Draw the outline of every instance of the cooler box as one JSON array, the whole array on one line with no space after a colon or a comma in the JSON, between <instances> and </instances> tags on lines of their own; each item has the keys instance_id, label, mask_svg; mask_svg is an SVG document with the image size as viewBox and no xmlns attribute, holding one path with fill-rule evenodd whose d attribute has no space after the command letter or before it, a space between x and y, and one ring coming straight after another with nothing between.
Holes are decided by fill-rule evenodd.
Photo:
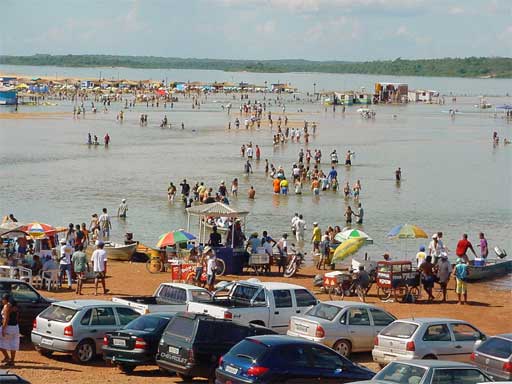
<instances>
[{"instance_id":1,"label":"cooler box","mask_svg":"<svg viewBox=\"0 0 512 384\"><path fill-rule=\"evenodd\" d=\"M481 267L485 266L485 259L481 258L476 258L474 261L473 265L476 267Z\"/></svg>"},{"instance_id":2,"label":"cooler box","mask_svg":"<svg viewBox=\"0 0 512 384\"><path fill-rule=\"evenodd\" d=\"M348 274L340 271L332 271L334 272L329 272L323 275L323 286L325 287L336 286L343 281L352 277Z\"/></svg>"}]
</instances>

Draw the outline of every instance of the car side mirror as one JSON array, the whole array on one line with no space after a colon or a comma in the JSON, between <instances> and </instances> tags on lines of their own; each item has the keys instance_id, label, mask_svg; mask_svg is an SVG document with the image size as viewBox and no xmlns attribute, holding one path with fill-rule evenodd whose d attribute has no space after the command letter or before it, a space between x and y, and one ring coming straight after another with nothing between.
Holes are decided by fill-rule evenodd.
<instances>
[{"instance_id":1,"label":"car side mirror","mask_svg":"<svg viewBox=\"0 0 512 384\"><path fill-rule=\"evenodd\" d=\"M337 376L338 376L342 375L343 371L343 369L341 368L337 368L336 370L335 368L334 375Z\"/></svg>"}]
</instances>

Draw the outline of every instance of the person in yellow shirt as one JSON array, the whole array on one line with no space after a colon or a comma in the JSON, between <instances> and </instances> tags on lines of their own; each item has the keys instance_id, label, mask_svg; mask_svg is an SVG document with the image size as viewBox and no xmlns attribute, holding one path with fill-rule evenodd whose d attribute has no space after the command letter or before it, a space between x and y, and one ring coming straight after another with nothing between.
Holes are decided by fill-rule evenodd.
<instances>
[{"instance_id":1,"label":"person in yellow shirt","mask_svg":"<svg viewBox=\"0 0 512 384\"><path fill-rule=\"evenodd\" d=\"M281 194L286 195L287 195L288 189L289 184L287 179L285 178L284 177L282 181L281 179L280 186L281 190Z\"/></svg>"},{"instance_id":2,"label":"person in yellow shirt","mask_svg":"<svg viewBox=\"0 0 512 384\"><path fill-rule=\"evenodd\" d=\"M320 250L320 245L322 234L317 222L313 222L313 232L312 236L311 241L313 244L313 252L317 254Z\"/></svg>"}]
</instances>

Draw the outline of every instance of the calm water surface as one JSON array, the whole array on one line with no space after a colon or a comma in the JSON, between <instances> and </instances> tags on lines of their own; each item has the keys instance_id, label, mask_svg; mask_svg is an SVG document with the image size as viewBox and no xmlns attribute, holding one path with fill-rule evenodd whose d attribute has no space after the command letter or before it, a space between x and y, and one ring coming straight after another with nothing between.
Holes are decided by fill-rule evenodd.
<instances>
[{"instance_id":1,"label":"calm water surface","mask_svg":"<svg viewBox=\"0 0 512 384\"><path fill-rule=\"evenodd\" d=\"M236 176L240 181L239 199L230 199L234 207L249 210L248 231L260 231L266 229L276 238L289 229L290 219L294 212L303 213L310 229L312 221L318 221L323 230L329 225L344 225L343 213L347 204L357 206L352 199L345 201L340 193L326 192L316 199L307 189L303 195L275 196L272 192L271 180L264 175L264 161L254 164L254 173L247 178L243 173L243 161L239 154L240 145L251 141L262 148L262 158L289 171L302 144L289 143L274 149L268 125L264 122L261 131L226 129L230 117L219 107L231 97L212 95L200 110L192 110L190 100L176 102L174 110L141 106L125 112L125 121L121 124L114 119L121 106L113 103L109 113L86 113L85 119L73 120L72 115L37 118L0 120L0 210L2 214L14 213L20 221L36 220L58 225L89 221L90 215L106 206L113 214L122 198L128 199L129 209L127 221L113 220L113 237L120 240L126 231L134 232L135 238L152 245L162 232L187 226L182 202L167 203L166 192L169 181L178 183L185 177L189 182L202 181L216 190L222 179L229 183ZM320 148L324 156L323 170L329 171L328 155L334 147L342 155L348 148L356 153L352 168L338 167L340 182L362 180L361 201L365 209L365 224L360 227L375 239L375 245L362 249L375 258L385 250L397 255L414 255L419 244L426 244L426 239L403 242L387 239L386 234L394 225L407 222L419 225L429 233L440 230L445 233L445 243L453 250L460 235L466 231L475 245L479 231L485 231L491 247L498 245L512 252L512 184L511 179L512 145L493 147L491 143L492 132L497 131L500 137L512 138L512 124L487 112L479 112L474 106L478 97L461 97L454 106L465 113L453 119L441 111L451 108L447 99L447 105L375 106L376 120L363 120L353 107L334 113L318 104L287 101L287 113L290 121L318 121L317 135L310 141L309 148ZM473 94L490 93L504 94L512 82L487 80L433 79L448 90L451 84L461 85L453 92ZM59 101L57 106L21 107L20 112L71 112L72 106L69 102ZM102 138L107 131L113 139L110 148L90 147L84 144L89 131ZM294 85L310 82L310 74L289 74ZM124 70L123 77L140 72L140 78L157 77L154 71ZM251 81L260 74L223 74L219 81L235 76ZM160 129L159 123L165 113L176 128ZM137 118L141 112L149 114L149 126L140 128ZM393 172L399 165L403 170L403 183L396 185ZM341 76L361 85L359 77L350 75L319 75L337 79ZM256 200L248 201L245 193L251 184L256 188ZM492 104L511 102L510 97L488 98ZM183 79L202 71L174 71ZM79 76L93 69L73 69L73 74ZM271 109L275 114L282 109L272 105ZM44 74L49 68L40 68L38 74ZM177 129L183 120L186 130ZM197 76L189 80L203 80Z\"/></svg>"}]
</instances>

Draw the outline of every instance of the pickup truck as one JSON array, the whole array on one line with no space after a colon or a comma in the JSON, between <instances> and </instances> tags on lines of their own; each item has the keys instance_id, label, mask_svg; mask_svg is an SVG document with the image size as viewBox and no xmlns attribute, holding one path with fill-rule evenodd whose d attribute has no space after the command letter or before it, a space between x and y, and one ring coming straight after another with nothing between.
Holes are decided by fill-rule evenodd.
<instances>
[{"instance_id":1,"label":"pickup truck","mask_svg":"<svg viewBox=\"0 0 512 384\"><path fill-rule=\"evenodd\" d=\"M221 296L215 293L210 303L200 302L189 302L186 310L190 312L207 314L217 318L231 319L243 324L252 324L264 326L282 334L286 333L291 316L302 314L318 302L314 295L304 287L294 284L271 282L261 282L251 278L251 281L239 281L232 284L228 294Z\"/></svg>"},{"instance_id":2,"label":"pickup truck","mask_svg":"<svg viewBox=\"0 0 512 384\"><path fill-rule=\"evenodd\" d=\"M208 302L212 300L212 295L208 290L193 285L177 283L161 283L155 292L153 296L141 296L119 297L114 297L112 301L132 307L136 311L143 314L158 312L180 312L186 310L187 303L192 302Z\"/></svg>"}]
</instances>

